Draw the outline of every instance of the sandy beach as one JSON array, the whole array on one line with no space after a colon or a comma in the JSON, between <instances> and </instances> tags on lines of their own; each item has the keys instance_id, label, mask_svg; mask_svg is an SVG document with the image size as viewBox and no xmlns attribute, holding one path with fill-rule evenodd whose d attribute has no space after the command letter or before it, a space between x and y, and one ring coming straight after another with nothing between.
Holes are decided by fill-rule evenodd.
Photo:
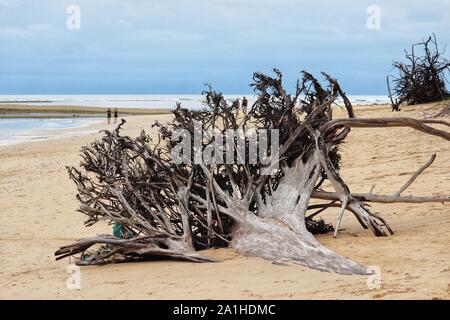
<instances>
[{"instance_id":1,"label":"sandy beach","mask_svg":"<svg viewBox=\"0 0 450 320\"><path fill-rule=\"evenodd\" d=\"M7 103L3 104L0 104L0 118L5 117L60 117L74 116L93 117L104 116L107 108L97 107L71 106L61 105L62 106L55 105L51 105L42 106L22 104L14 104ZM119 112L123 115L150 115L169 114L171 109L155 109L133 108L120 108Z\"/></svg>"},{"instance_id":2,"label":"sandy beach","mask_svg":"<svg viewBox=\"0 0 450 320\"><path fill-rule=\"evenodd\" d=\"M76 187L68 178L65 166L79 164L79 148L102 135L92 132L115 127L102 122L90 126L88 132L75 133L66 138L0 147L0 191L1 197L0 254L2 265L0 272L0 299L277 299L450 299L450 204L373 204L373 211L378 212L389 221L395 232L393 236L377 238L361 227L351 214L346 212L339 238L333 239L331 233L318 236L320 242L339 253L367 266L378 266L381 271L381 288L368 290L366 276L347 276L321 272L298 266L280 266L261 259L244 257L230 249L210 250L204 254L223 260L217 265L170 261L133 263L81 268L81 290L71 291L66 288L68 259L56 262L54 258L55 250L80 238L103 233L111 233L111 227L105 224L87 228L83 226L84 216L77 212ZM342 175L353 192L368 192L374 184L376 193L394 193L434 153L438 153L435 163L422 174L406 193L417 195L446 195L450 187L450 144L445 140L405 128L385 129L353 129L342 149L343 165ZM357 117L421 117L424 112L435 113L442 108L442 104L405 107L401 112L391 113L389 106L372 106L356 107ZM143 128L149 131L154 120L168 121L171 116L158 114L127 117L124 134L137 135ZM322 217L328 222L334 223L337 210L330 210ZM343 112L337 109L335 117L343 116Z\"/></svg>"}]
</instances>

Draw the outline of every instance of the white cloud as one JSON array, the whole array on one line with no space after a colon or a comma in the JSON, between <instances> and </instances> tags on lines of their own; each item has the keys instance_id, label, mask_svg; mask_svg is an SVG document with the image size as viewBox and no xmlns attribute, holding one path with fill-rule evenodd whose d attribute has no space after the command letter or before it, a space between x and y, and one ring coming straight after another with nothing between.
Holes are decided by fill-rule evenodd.
<instances>
[{"instance_id":1,"label":"white cloud","mask_svg":"<svg viewBox=\"0 0 450 320\"><path fill-rule=\"evenodd\" d=\"M15 0L0 0L0 7L13 8L17 8L19 5L19 1Z\"/></svg>"},{"instance_id":2,"label":"white cloud","mask_svg":"<svg viewBox=\"0 0 450 320\"><path fill-rule=\"evenodd\" d=\"M30 37L39 34L43 34L47 32L51 29L51 26L47 24L32 24L34 25L30 25L23 27L6 27L0 28L0 37Z\"/></svg>"}]
</instances>

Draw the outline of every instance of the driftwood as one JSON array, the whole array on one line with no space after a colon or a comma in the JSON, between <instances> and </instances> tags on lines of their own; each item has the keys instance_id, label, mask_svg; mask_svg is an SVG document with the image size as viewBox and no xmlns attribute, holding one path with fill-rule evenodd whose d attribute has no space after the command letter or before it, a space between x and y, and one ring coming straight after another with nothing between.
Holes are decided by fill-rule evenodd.
<instances>
[{"instance_id":1,"label":"driftwood","mask_svg":"<svg viewBox=\"0 0 450 320\"><path fill-rule=\"evenodd\" d=\"M325 271L347 274L367 274L366 268L333 252L320 244L307 229L317 215L332 207L340 207L334 236L337 236L343 214L347 210L354 214L364 228L369 228L377 237L395 233L384 218L370 211L368 202L450 202L447 196L414 197L401 195L433 161L435 156L421 168L394 195L354 194L339 175L340 157L338 148L353 128L409 127L450 141L450 133L432 125L449 126L447 122L436 120L418 120L407 118L357 119L351 104L335 79L324 74L329 88L325 88L310 74L305 71L293 94L286 93L282 83L282 74L276 69L274 77L255 72L253 87L258 98L247 114L239 117L222 95L210 88L204 93L207 107L201 111L190 111L177 105L172 122L166 125L154 123L160 132L155 142L143 131L136 139L120 135L124 120L114 132L105 131L102 139L82 148L82 170L68 167L70 177L78 186L79 211L87 216L86 226L90 226L100 221L107 221L123 227L124 238L107 235L81 240L71 245L60 248L56 253L57 259L80 254L78 264L99 264L167 257L197 262L211 262L216 260L201 255L200 249L229 246L246 255L260 257L278 263L294 263ZM240 138L248 148L256 131L258 143L262 142L262 132L267 129L277 132L278 144L263 161L251 162L249 148L240 149ZM214 161L208 163L202 155L220 137L227 136L229 129L238 130L246 134L232 136L232 163L222 161L230 154L224 149L213 149ZM342 99L348 115L347 119L332 120L332 106L338 98ZM192 147L182 152L183 163L175 162L173 153L182 141L192 142ZM205 135L195 144L195 134L212 128L221 135ZM334 191L323 190L322 185L328 178ZM102 245L95 255L87 253L95 245ZM310 204L312 198L325 200L324 203ZM268 149L274 146L273 140L267 139Z\"/></svg>"},{"instance_id":2,"label":"driftwood","mask_svg":"<svg viewBox=\"0 0 450 320\"><path fill-rule=\"evenodd\" d=\"M444 107L440 112L433 116L435 118L441 117L445 117L450 116L450 105L447 105L449 106Z\"/></svg>"},{"instance_id":3,"label":"driftwood","mask_svg":"<svg viewBox=\"0 0 450 320\"><path fill-rule=\"evenodd\" d=\"M413 45L410 52L405 51L406 62L401 62L397 61L393 63L394 70L398 73L396 76L387 76L387 86L393 111L400 111L400 105L404 103L411 105L426 103L445 100L450 97L450 93L446 88L447 77L450 70L450 62L442 56L444 52L439 50L435 35L434 34L426 40ZM393 77L394 87L394 93L391 93L390 78ZM423 49L423 55L417 55L417 48Z\"/></svg>"}]
</instances>

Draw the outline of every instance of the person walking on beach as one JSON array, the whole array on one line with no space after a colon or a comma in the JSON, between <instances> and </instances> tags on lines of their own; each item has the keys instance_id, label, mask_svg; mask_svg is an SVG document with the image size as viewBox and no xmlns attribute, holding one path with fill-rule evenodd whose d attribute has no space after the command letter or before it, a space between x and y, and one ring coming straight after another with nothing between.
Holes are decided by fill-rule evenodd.
<instances>
[{"instance_id":1,"label":"person walking on beach","mask_svg":"<svg viewBox=\"0 0 450 320\"><path fill-rule=\"evenodd\" d=\"M107 120L108 126L111 122L111 117L112 113L111 108L108 108L107 113Z\"/></svg>"},{"instance_id":2,"label":"person walking on beach","mask_svg":"<svg viewBox=\"0 0 450 320\"><path fill-rule=\"evenodd\" d=\"M116 107L114 110L114 124L116 124L118 119L118 110Z\"/></svg>"},{"instance_id":3,"label":"person walking on beach","mask_svg":"<svg viewBox=\"0 0 450 320\"><path fill-rule=\"evenodd\" d=\"M239 97L238 100L237 98L233 104L236 111L236 119L238 118L240 110L240 104Z\"/></svg>"},{"instance_id":4,"label":"person walking on beach","mask_svg":"<svg viewBox=\"0 0 450 320\"><path fill-rule=\"evenodd\" d=\"M245 116L247 115L248 105L248 101L246 97L244 95L242 102L242 107L244 115Z\"/></svg>"}]
</instances>

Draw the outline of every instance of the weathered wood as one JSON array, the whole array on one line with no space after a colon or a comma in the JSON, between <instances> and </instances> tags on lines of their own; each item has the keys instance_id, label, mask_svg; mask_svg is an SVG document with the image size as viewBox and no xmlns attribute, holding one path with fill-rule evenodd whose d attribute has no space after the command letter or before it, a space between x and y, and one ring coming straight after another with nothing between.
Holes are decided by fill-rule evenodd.
<instances>
[{"instance_id":1,"label":"weathered wood","mask_svg":"<svg viewBox=\"0 0 450 320\"><path fill-rule=\"evenodd\" d=\"M436 37L433 33L428 39L413 45L410 52L405 51L406 62L397 61L393 63L394 70L399 74L387 76L387 85L393 111L400 111L400 104L404 103L411 105L444 100L450 97L450 94L446 87L446 78L449 74L450 68L450 62L442 56L445 51L439 51ZM395 86L393 95L390 86L390 77L392 77ZM423 50L423 55L416 55L417 46Z\"/></svg>"},{"instance_id":2,"label":"weathered wood","mask_svg":"<svg viewBox=\"0 0 450 320\"><path fill-rule=\"evenodd\" d=\"M450 115L450 105L449 105L445 107L444 107L441 111L432 117L436 118L441 117L445 117Z\"/></svg>"},{"instance_id":3,"label":"weathered wood","mask_svg":"<svg viewBox=\"0 0 450 320\"><path fill-rule=\"evenodd\" d=\"M370 211L365 202L420 202L449 201L450 197L409 197L400 195L431 163L434 158L425 165L394 195L354 194L339 175L340 158L338 148L353 128L408 127L450 140L450 133L431 125L450 126L447 122L439 120L418 120L407 118L357 119L351 104L336 79L324 73L329 89L325 89L311 74L304 72L294 94L287 93L283 87L281 71L275 70L274 77L255 72L253 86L258 98L244 118L235 111L237 104L229 106L223 95L209 88L204 92L207 108L198 112L176 106L172 123L166 124L157 122L153 125L159 132L155 142L144 131L136 138L121 135L125 120L113 131L104 131L104 136L81 150L81 169L68 168L70 178L76 183L78 189L79 211L87 216L86 225L90 226L100 221L108 221L120 229L120 236L106 235L80 240L71 245L60 248L56 253L57 259L76 255L80 265L115 263L164 257L199 262L215 262L211 258L200 255L199 250L215 247L230 246L247 255L263 258L278 263L294 263L325 271L347 274L367 274L364 267L327 249L316 240L307 227L312 218L331 207L340 207L335 229L336 236L346 209L352 212L364 228L368 228L378 237L394 232L382 217ZM259 143L264 129L277 131L278 144L268 157L270 165L260 160L250 163L248 149L243 152L239 142L246 146L251 143L250 132L257 132L256 138ZM227 138L230 129L243 133L231 137L232 163L226 163L229 148L213 149L215 161L207 162L201 156L203 151L211 147L216 139ZM176 130L182 130L182 136L194 142L182 156L184 163L175 162L172 153L180 142L171 140ZM335 101L343 101L349 118L332 120L332 108ZM219 138L212 134L203 136L197 142L196 133L214 128ZM331 203L316 205L310 204L311 198L326 199ZM321 186L328 179L336 192L324 191ZM307 210L320 209L307 217Z\"/></svg>"}]
</instances>

